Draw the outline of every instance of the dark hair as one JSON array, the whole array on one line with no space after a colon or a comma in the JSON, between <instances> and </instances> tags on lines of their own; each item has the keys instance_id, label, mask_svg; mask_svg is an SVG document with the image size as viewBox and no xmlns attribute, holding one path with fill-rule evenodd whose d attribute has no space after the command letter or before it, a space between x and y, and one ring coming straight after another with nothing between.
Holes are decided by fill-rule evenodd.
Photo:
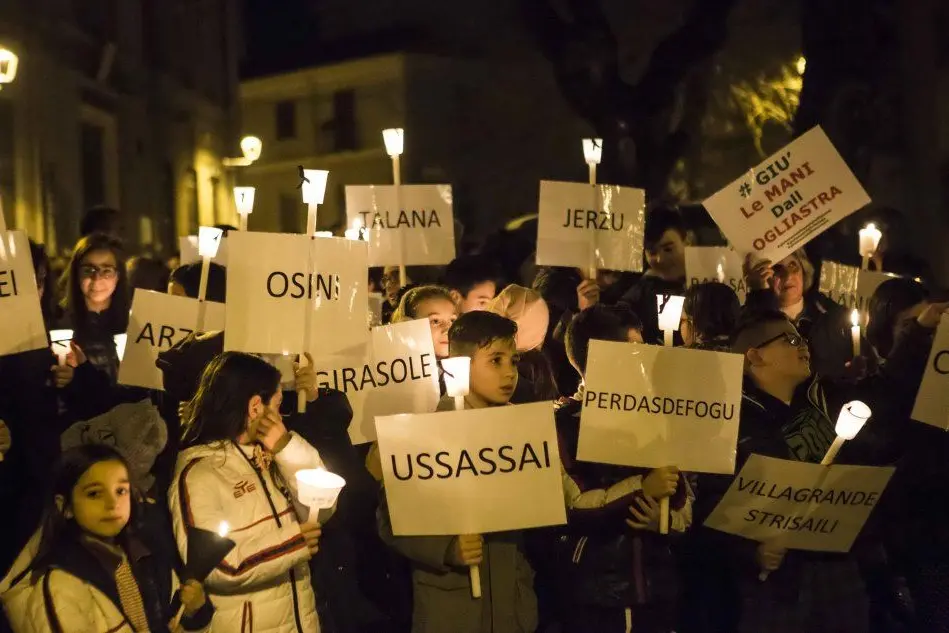
<instances>
[{"instance_id":1,"label":"dark hair","mask_svg":"<svg viewBox=\"0 0 949 633\"><path fill-rule=\"evenodd\" d=\"M80 478L95 464L112 461L120 463L129 471L128 463L116 449L110 446L101 444L83 444L67 450L62 453L53 469L51 484L46 498L40 533L40 541L37 552L26 573L33 570L41 574L50 562L49 557L57 545L67 539L73 540L81 537L81 529L74 519L66 518L64 511L72 503L72 493ZM118 537L124 541L134 530L134 523L137 513L137 494L133 492L131 499L131 515L128 523ZM62 496L64 503L62 509L57 503L57 496Z\"/></svg>"},{"instance_id":2,"label":"dark hair","mask_svg":"<svg viewBox=\"0 0 949 633\"><path fill-rule=\"evenodd\" d=\"M534 349L519 353L520 358L517 364L519 376L528 382L531 388L530 402L541 402L557 400L560 395L556 380L550 360L544 352L538 349ZM517 405L528 401L522 400Z\"/></svg>"},{"instance_id":3,"label":"dark hair","mask_svg":"<svg viewBox=\"0 0 949 633\"><path fill-rule=\"evenodd\" d=\"M634 312L623 306L609 306L597 304L582 311L573 318L567 328L564 341L568 359L580 372L582 377L586 371L590 340L600 340L620 342L627 342L629 329L642 330L642 322Z\"/></svg>"},{"instance_id":4,"label":"dark hair","mask_svg":"<svg viewBox=\"0 0 949 633\"><path fill-rule=\"evenodd\" d=\"M85 237L95 233L118 234L120 212L116 209L103 205L99 205L88 209L84 213L80 222L80 236Z\"/></svg>"},{"instance_id":5,"label":"dark hair","mask_svg":"<svg viewBox=\"0 0 949 633\"><path fill-rule=\"evenodd\" d=\"M896 278L885 281L877 288L870 300L868 306L869 321L866 334L868 340L882 358L888 356L893 347L894 339L894 328L897 316L902 312L928 299L929 295L925 287L911 279L901 278Z\"/></svg>"},{"instance_id":6,"label":"dark hair","mask_svg":"<svg viewBox=\"0 0 949 633\"><path fill-rule=\"evenodd\" d=\"M42 287L43 295L40 301L41 311L44 321L48 326L53 316L53 306L55 291L55 285L49 259L43 246L30 239L29 242L34 271L37 278L38 287ZM40 281L39 276L42 269L44 272L44 279Z\"/></svg>"},{"instance_id":7,"label":"dark hair","mask_svg":"<svg viewBox=\"0 0 949 633\"><path fill-rule=\"evenodd\" d=\"M694 285L686 291L683 312L687 317L694 332L701 341L708 341L717 338L730 336L734 331L738 321L741 310L740 302L735 292L727 285L717 282L709 282Z\"/></svg>"},{"instance_id":8,"label":"dark hair","mask_svg":"<svg viewBox=\"0 0 949 633\"><path fill-rule=\"evenodd\" d=\"M170 280L182 286L187 296L194 299L198 297L202 264L200 261L179 266L171 273ZM206 294L206 299L213 302L224 303L226 299L226 269L222 266L213 262L210 264Z\"/></svg>"},{"instance_id":9,"label":"dark hair","mask_svg":"<svg viewBox=\"0 0 949 633\"><path fill-rule=\"evenodd\" d=\"M474 311L462 315L453 323L448 332L450 355L457 356L472 355L475 351L489 346L497 340L509 340L514 345L517 331L517 325L513 320L487 311Z\"/></svg>"},{"instance_id":10,"label":"dark hair","mask_svg":"<svg viewBox=\"0 0 949 633\"><path fill-rule=\"evenodd\" d=\"M238 227L232 225L226 224L217 224L213 227L221 230L223 234L222 237L227 237L231 231L237 231Z\"/></svg>"},{"instance_id":11,"label":"dark hair","mask_svg":"<svg viewBox=\"0 0 949 633\"><path fill-rule=\"evenodd\" d=\"M116 259L117 281L105 319L112 334L121 334L126 332L130 307L130 299L124 249L121 241L115 236L103 233L94 233L82 238L78 241L61 283L63 294L61 305L68 315L74 329L80 330L85 322L88 311L80 286L80 274L79 270L82 260L89 254L96 251L110 251Z\"/></svg>"},{"instance_id":12,"label":"dark hair","mask_svg":"<svg viewBox=\"0 0 949 633\"><path fill-rule=\"evenodd\" d=\"M129 284L131 290L139 288L159 292L166 292L170 273L164 262L149 256L134 256L127 261L127 268Z\"/></svg>"},{"instance_id":13,"label":"dark hair","mask_svg":"<svg viewBox=\"0 0 949 633\"><path fill-rule=\"evenodd\" d=\"M397 306L392 315L391 322L396 323L417 318L419 306L423 301L435 299L442 299L454 304L449 289L438 285L408 286L401 295Z\"/></svg>"},{"instance_id":14,"label":"dark hair","mask_svg":"<svg viewBox=\"0 0 949 633\"><path fill-rule=\"evenodd\" d=\"M773 309L765 309L759 310L754 309L742 311L731 337L730 346L733 352L743 354L762 342L754 339L754 331L765 325L776 322L783 323L790 323L790 319L781 311Z\"/></svg>"},{"instance_id":15,"label":"dark hair","mask_svg":"<svg viewBox=\"0 0 949 633\"><path fill-rule=\"evenodd\" d=\"M491 260L479 255L466 255L454 259L446 267L443 279L443 285L450 289L458 292L465 298L474 287L483 283L490 282L497 284L499 273Z\"/></svg>"},{"instance_id":16,"label":"dark hair","mask_svg":"<svg viewBox=\"0 0 949 633\"><path fill-rule=\"evenodd\" d=\"M182 447L232 441L242 434L246 427L248 403L255 395L268 402L280 387L280 371L254 355L237 352L224 352L213 359L204 370L195 396L188 405L182 421Z\"/></svg>"},{"instance_id":17,"label":"dark hair","mask_svg":"<svg viewBox=\"0 0 949 633\"><path fill-rule=\"evenodd\" d=\"M655 248L662 237L669 230L675 230L684 240L687 236L688 230L684 219L679 211L675 208L658 206L648 211L645 218L644 245L646 249Z\"/></svg>"}]
</instances>

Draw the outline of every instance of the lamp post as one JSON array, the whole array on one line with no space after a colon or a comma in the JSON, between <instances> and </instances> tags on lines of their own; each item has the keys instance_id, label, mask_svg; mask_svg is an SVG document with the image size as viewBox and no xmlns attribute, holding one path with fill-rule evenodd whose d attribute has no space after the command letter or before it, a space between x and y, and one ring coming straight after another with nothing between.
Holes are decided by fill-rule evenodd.
<instances>
[{"instance_id":1,"label":"lamp post","mask_svg":"<svg viewBox=\"0 0 949 633\"><path fill-rule=\"evenodd\" d=\"M16 76L18 67L18 56L7 48L0 47L0 90L5 85L13 82Z\"/></svg>"}]
</instances>

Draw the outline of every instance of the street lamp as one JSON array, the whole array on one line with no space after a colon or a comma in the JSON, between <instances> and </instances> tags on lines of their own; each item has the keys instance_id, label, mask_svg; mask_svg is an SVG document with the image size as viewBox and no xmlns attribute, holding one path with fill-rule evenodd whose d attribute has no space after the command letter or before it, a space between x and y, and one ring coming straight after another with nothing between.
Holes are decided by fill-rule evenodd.
<instances>
[{"instance_id":1,"label":"street lamp","mask_svg":"<svg viewBox=\"0 0 949 633\"><path fill-rule=\"evenodd\" d=\"M255 136L245 136L240 140L240 145L243 156L239 157L224 158L222 162L225 167L248 167L260 158L262 151L262 143L261 139Z\"/></svg>"},{"instance_id":2,"label":"street lamp","mask_svg":"<svg viewBox=\"0 0 949 633\"><path fill-rule=\"evenodd\" d=\"M6 84L12 83L16 76L18 64L18 56L8 49L0 47L0 90Z\"/></svg>"}]
</instances>

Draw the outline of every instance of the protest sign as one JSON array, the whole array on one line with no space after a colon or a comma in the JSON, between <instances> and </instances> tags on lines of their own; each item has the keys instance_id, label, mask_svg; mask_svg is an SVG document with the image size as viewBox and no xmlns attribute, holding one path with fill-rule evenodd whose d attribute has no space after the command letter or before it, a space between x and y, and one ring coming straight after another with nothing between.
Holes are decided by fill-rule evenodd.
<instances>
[{"instance_id":1,"label":"protest sign","mask_svg":"<svg viewBox=\"0 0 949 633\"><path fill-rule=\"evenodd\" d=\"M118 380L119 384L159 390L163 390L163 375L156 365L159 352L171 348L196 329L200 304L196 299L137 289L134 294L128 326L125 353L119 368ZM224 329L224 304L205 301L205 331L216 331Z\"/></svg>"},{"instance_id":2,"label":"protest sign","mask_svg":"<svg viewBox=\"0 0 949 633\"><path fill-rule=\"evenodd\" d=\"M836 465L830 466L751 455L722 499L705 522L706 527L758 541L771 541L790 549L847 553L879 500L895 469L890 467Z\"/></svg>"},{"instance_id":3,"label":"protest sign","mask_svg":"<svg viewBox=\"0 0 949 633\"><path fill-rule=\"evenodd\" d=\"M685 263L687 283L687 287L708 282L718 282L728 285L738 296L740 302L744 304L747 292L743 271L743 261L741 256L731 248L723 247L685 247Z\"/></svg>"},{"instance_id":4,"label":"protest sign","mask_svg":"<svg viewBox=\"0 0 949 633\"><path fill-rule=\"evenodd\" d=\"M438 366L434 350L429 320L422 319L373 328L371 334L371 343L368 353L362 355L329 357L316 360L316 373L319 386L338 390L345 393L353 409L353 417L349 430L353 445L375 441L375 417L403 413L434 413L439 396Z\"/></svg>"},{"instance_id":5,"label":"protest sign","mask_svg":"<svg viewBox=\"0 0 949 633\"><path fill-rule=\"evenodd\" d=\"M179 236L180 265L201 262L202 258L199 253L198 246L198 236ZM211 260L212 262L220 265L226 267L228 262L228 241L227 236L220 240L216 255Z\"/></svg>"},{"instance_id":6,"label":"protest sign","mask_svg":"<svg viewBox=\"0 0 949 633\"><path fill-rule=\"evenodd\" d=\"M739 252L750 253L778 262L842 219L869 203L870 199L821 128L816 126L705 201L704 206L729 240Z\"/></svg>"},{"instance_id":7,"label":"protest sign","mask_svg":"<svg viewBox=\"0 0 949 633\"><path fill-rule=\"evenodd\" d=\"M43 320L36 280L28 238L24 231L0 231L0 316L0 356L15 354L47 347L46 327Z\"/></svg>"},{"instance_id":8,"label":"protest sign","mask_svg":"<svg viewBox=\"0 0 949 633\"><path fill-rule=\"evenodd\" d=\"M898 278L899 276L891 273L860 270L857 276L857 297L858 303L857 308L862 311L867 311L869 308L869 303L874 294L881 284L891 279Z\"/></svg>"},{"instance_id":9,"label":"protest sign","mask_svg":"<svg viewBox=\"0 0 949 633\"><path fill-rule=\"evenodd\" d=\"M594 340L590 342L577 457L583 461L653 468L674 465L685 471L732 474L734 470L741 401L743 359L740 355L717 352Z\"/></svg>"},{"instance_id":10,"label":"protest sign","mask_svg":"<svg viewBox=\"0 0 949 633\"><path fill-rule=\"evenodd\" d=\"M826 260L821 263L819 283L819 291L835 302L844 306L849 309L860 308L857 296L857 283L859 267L842 264L832 261Z\"/></svg>"},{"instance_id":11,"label":"protest sign","mask_svg":"<svg viewBox=\"0 0 949 633\"><path fill-rule=\"evenodd\" d=\"M360 347L368 343L367 313L368 307L367 247L365 242L336 238L311 238L304 235L248 232L232 232L230 236L226 310L225 349L267 354L298 354L305 350L305 332L308 318L310 331L309 350L315 359L335 354L362 353Z\"/></svg>"},{"instance_id":12,"label":"protest sign","mask_svg":"<svg viewBox=\"0 0 949 633\"><path fill-rule=\"evenodd\" d=\"M638 272L642 271L643 235L645 216L645 192L640 189L610 185L595 185L568 182L542 181L540 187L537 252L536 261L538 265L578 267L585 271L591 268Z\"/></svg>"},{"instance_id":13,"label":"protest sign","mask_svg":"<svg viewBox=\"0 0 949 633\"><path fill-rule=\"evenodd\" d=\"M376 428L391 522L395 536L478 534L564 524L566 517L553 409L548 402L522 405L416 415L407 414L376 418Z\"/></svg>"},{"instance_id":14,"label":"protest sign","mask_svg":"<svg viewBox=\"0 0 949 633\"><path fill-rule=\"evenodd\" d=\"M949 431L949 316L944 314L937 329L925 372L919 389L911 417L915 420Z\"/></svg>"},{"instance_id":15,"label":"protest sign","mask_svg":"<svg viewBox=\"0 0 949 633\"><path fill-rule=\"evenodd\" d=\"M345 186L347 220L350 227L364 227L369 245L369 266L406 265L445 265L455 258L454 224L451 185L366 185L362 186Z\"/></svg>"}]
</instances>

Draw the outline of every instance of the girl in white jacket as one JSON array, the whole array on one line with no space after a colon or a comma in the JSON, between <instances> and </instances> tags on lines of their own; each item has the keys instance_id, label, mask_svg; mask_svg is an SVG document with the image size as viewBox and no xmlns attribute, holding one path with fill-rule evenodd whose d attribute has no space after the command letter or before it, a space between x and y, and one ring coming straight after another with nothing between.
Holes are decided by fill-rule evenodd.
<instances>
[{"instance_id":1,"label":"girl in white jacket","mask_svg":"<svg viewBox=\"0 0 949 633\"><path fill-rule=\"evenodd\" d=\"M182 451L179 455L169 497L175 533L182 556L187 550L189 527L215 530L223 521L230 525L229 537L238 544L205 582L215 610L211 631L233 633L316 633L320 629L307 561L318 549L320 529L315 519L307 524L307 510L296 501L296 471L323 466L318 452L298 435L287 432L279 412L282 397L279 371L253 355L225 351L206 367L195 399L188 405L183 420ZM298 386L305 387L311 400L317 398L316 381L311 365L303 370L297 368Z\"/></svg>"},{"instance_id":2,"label":"girl in white jacket","mask_svg":"<svg viewBox=\"0 0 949 633\"><path fill-rule=\"evenodd\" d=\"M170 533L153 530L139 519L144 509L134 500L127 464L115 449L101 445L83 445L64 452L55 471L53 491L48 500L44 521L0 586L7 616L15 633L116 633L186 631L206 631L211 622L212 610L199 583L191 580L181 588L182 618L173 611L172 596L179 586L174 570L177 557Z\"/></svg>"}]
</instances>

